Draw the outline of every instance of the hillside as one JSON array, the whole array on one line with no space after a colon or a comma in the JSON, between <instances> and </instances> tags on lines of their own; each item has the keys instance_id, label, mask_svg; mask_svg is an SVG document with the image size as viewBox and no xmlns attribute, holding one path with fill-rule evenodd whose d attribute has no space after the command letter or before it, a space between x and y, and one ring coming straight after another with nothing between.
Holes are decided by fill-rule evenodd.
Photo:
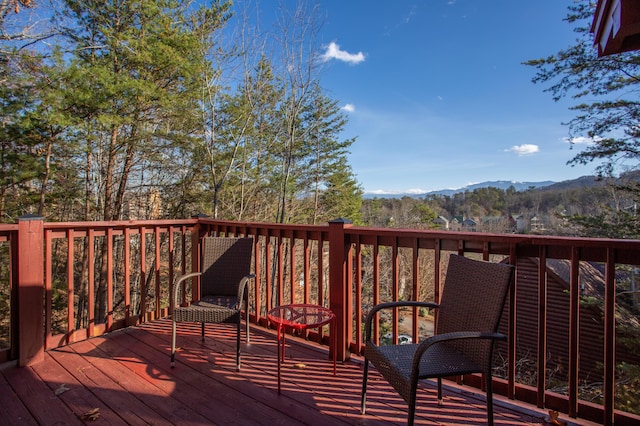
<instances>
[{"instance_id":1,"label":"hillside","mask_svg":"<svg viewBox=\"0 0 640 426\"><path fill-rule=\"evenodd\" d=\"M444 195L448 196L467 191L472 191L476 189L492 187L505 190L512 186L518 191L524 191L533 188L543 188L555 185L566 184L583 179L591 178L595 181L595 177L584 177L574 180L557 183L552 181L531 182L501 181L488 181L469 185L455 189L446 189L438 190L422 193L399 193L389 194L369 193L365 192L364 197L369 199L374 198L400 198L404 197L419 198L423 198L429 195ZM584 186L580 182L577 186ZM584 185L587 185L587 180L585 180Z\"/></svg>"},{"instance_id":2,"label":"hillside","mask_svg":"<svg viewBox=\"0 0 640 426\"><path fill-rule=\"evenodd\" d=\"M634 197L634 190L640 183L640 172L628 172L617 178L602 179L595 176L584 176L576 179L559 182L524 182L496 181L479 183L455 190L434 191L427 194L389 197L370 197L364 200L362 209L364 222L369 226L388 227L419 227L430 226L438 217L438 224L452 230L470 229L475 231L499 233L532 232L540 234L626 238L637 235L637 226L635 216L623 215L625 211L636 208L637 202ZM618 210L623 214L617 220L609 219ZM608 220L616 226L602 226L603 220ZM451 228L449 222L456 224L460 228ZM461 225L466 219L471 219L465 226Z\"/></svg>"}]
</instances>

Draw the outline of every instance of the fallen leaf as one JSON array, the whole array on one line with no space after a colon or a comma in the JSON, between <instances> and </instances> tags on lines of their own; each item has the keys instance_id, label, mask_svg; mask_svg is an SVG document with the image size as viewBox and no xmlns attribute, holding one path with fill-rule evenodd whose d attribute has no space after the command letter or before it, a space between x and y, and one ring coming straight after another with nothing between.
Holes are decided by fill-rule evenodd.
<instances>
[{"instance_id":1,"label":"fallen leaf","mask_svg":"<svg viewBox=\"0 0 640 426\"><path fill-rule=\"evenodd\" d=\"M81 419L84 420L94 421L98 419L100 416L100 410L99 408L95 408L88 411L81 416Z\"/></svg>"},{"instance_id":2,"label":"fallen leaf","mask_svg":"<svg viewBox=\"0 0 640 426\"><path fill-rule=\"evenodd\" d=\"M303 363L297 363L293 365L295 366L293 367L300 369L306 368L306 365Z\"/></svg>"},{"instance_id":3,"label":"fallen leaf","mask_svg":"<svg viewBox=\"0 0 640 426\"><path fill-rule=\"evenodd\" d=\"M54 392L56 396L58 396L67 391L71 389L65 386L65 384L61 384Z\"/></svg>"},{"instance_id":4,"label":"fallen leaf","mask_svg":"<svg viewBox=\"0 0 640 426\"><path fill-rule=\"evenodd\" d=\"M554 410L550 410L549 413L549 423L556 426L567 426L567 422L563 421L559 419L559 412Z\"/></svg>"}]
</instances>

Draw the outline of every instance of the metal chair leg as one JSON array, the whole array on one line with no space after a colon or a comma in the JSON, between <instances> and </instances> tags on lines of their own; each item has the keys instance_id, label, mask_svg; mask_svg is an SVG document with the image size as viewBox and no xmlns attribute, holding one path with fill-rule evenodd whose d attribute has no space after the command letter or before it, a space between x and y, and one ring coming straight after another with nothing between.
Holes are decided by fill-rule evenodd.
<instances>
[{"instance_id":1,"label":"metal chair leg","mask_svg":"<svg viewBox=\"0 0 640 426\"><path fill-rule=\"evenodd\" d=\"M172 336L171 357L171 368L175 368L175 362L176 342L176 321L172 321Z\"/></svg>"},{"instance_id":2,"label":"metal chair leg","mask_svg":"<svg viewBox=\"0 0 640 426\"><path fill-rule=\"evenodd\" d=\"M361 396L361 414L365 414L366 410L366 389L367 385L368 373L369 363L367 359L365 357L364 363L363 376L363 380Z\"/></svg>"}]
</instances>

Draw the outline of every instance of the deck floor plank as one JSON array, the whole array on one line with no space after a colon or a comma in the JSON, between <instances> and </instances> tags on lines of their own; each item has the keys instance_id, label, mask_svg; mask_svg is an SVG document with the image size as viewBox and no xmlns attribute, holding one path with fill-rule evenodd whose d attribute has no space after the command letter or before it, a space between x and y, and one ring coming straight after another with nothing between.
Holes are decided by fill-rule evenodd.
<instances>
[{"instance_id":1,"label":"deck floor plank","mask_svg":"<svg viewBox=\"0 0 640 426\"><path fill-rule=\"evenodd\" d=\"M53 352L47 352L45 356L45 362L33 365L32 368L38 375L49 387L54 395L64 402L75 415L81 418L98 409L98 415L94 421L95 424L124 425L128 424L123 419L106 404L81 383L67 370L52 357Z\"/></svg>"},{"instance_id":2,"label":"deck floor plank","mask_svg":"<svg viewBox=\"0 0 640 426\"><path fill-rule=\"evenodd\" d=\"M101 401L108 406L129 424L136 426L143 426L151 424L168 425L172 423L164 419L159 419L157 414L150 408L138 399L131 396L127 389L115 381L92 363L92 357L87 357L80 355L70 347L65 347L49 351L54 358Z\"/></svg>"},{"instance_id":3,"label":"deck floor plank","mask_svg":"<svg viewBox=\"0 0 640 426\"><path fill-rule=\"evenodd\" d=\"M178 365L175 369L170 369L168 351L163 351L156 345L161 341L154 341L149 334L146 341L143 333L138 333L135 337L126 332L121 334L115 339L109 339L115 344L128 341L127 347L141 359L155 366L152 374L148 375L148 369L142 370L139 365L133 364L129 366L136 374L147 375L147 379L166 389L173 387L172 396L190 405L204 416L211 420L226 423L239 423L247 416L256 419L256 424L268 425L277 423L282 417L281 413L258 400L247 405L247 395L234 389L222 381L215 379L221 372L216 372L208 365L200 363L206 367L201 371L179 361ZM231 371L221 371L226 375L235 375L235 368ZM215 404L211 399L212 394L216 395ZM248 381L244 384L251 386L252 382ZM236 376L233 381L238 381Z\"/></svg>"},{"instance_id":4,"label":"deck floor plank","mask_svg":"<svg viewBox=\"0 0 640 426\"><path fill-rule=\"evenodd\" d=\"M289 424L301 424L299 418L312 423L346 425L345 421L339 417L334 417L318 412L313 395L308 392L299 392L292 394L277 394L277 371L275 338L272 342L269 336L253 335L250 345L242 344L242 369L237 373L235 369L235 346L228 346L226 355L216 351L221 349L220 340L231 340L224 330L220 331L211 326L211 330L207 327L207 336L203 345L199 334L179 337L183 347L176 359L176 367L173 371L177 373L186 368L192 368L219 381L225 388L235 390L239 393L271 408L275 413L277 423L284 417L290 417ZM150 333L146 338L149 344L163 351L165 361L168 365L169 343L169 335ZM259 347L270 347L260 352Z\"/></svg>"},{"instance_id":5,"label":"deck floor plank","mask_svg":"<svg viewBox=\"0 0 640 426\"><path fill-rule=\"evenodd\" d=\"M27 425L36 425L38 424L36 420L31 414L20 398L16 394L11 386L7 381L4 375L0 373L0 419L4 419L8 422L12 422L16 424Z\"/></svg>"},{"instance_id":6,"label":"deck floor plank","mask_svg":"<svg viewBox=\"0 0 640 426\"><path fill-rule=\"evenodd\" d=\"M335 378L327 347L287 336L286 360L282 367L282 394L277 393L277 351L275 331L257 327L252 328L250 345L242 338L242 369L237 373L235 363L235 334L233 328L226 325L207 325L205 342L201 341L199 324L180 324L178 341L179 349L175 368L170 367L171 320L164 319L143 324L46 352L44 363L24 368L9 367L0 370L0 424L48 424L215 425L373 425L406 424L407 405L375 371L371 370L368 386L366 415L360 415L360 395L362 383L362 359L354 355L352 361L339 363ZM446 424L455 425L486 424L485 397L455 386L445 386L445 406L437 406L434 383L427 382L418 394L417 424L427 425ZM520 407L496 401L495 425L542 424L543 411L519 411ZM82 414L93 408L100 408L100 417L94 421L80 419Z\"/></svg>"},{"instance_id":7,"label":"deck floor plank","mask_svg":"<svg viewBox=\"0 0 640 426\"><path fill-rule=\"evenodd\" d=\"M80 420L64 403L60 398L55 397L54 393L49 387L36 373L32 368L28 368L10 369L4 370L3 374L7 382L10 386L16 397L20 399L34 420L39 424L61 424L68 425L83 424Z\"/></svg>"},{"instance_id":8,"label":"deck floor plank","mask_svg":"<svg viewBox=\"0 0 640 426\"><path fill-rule=\"evenodd\" d=\"M96 338L74 344L73 349L79 354L92 357L91 364L100 370L114 382L126 389L129 394L133 396L153 411L158 419L163 419L172 424L182 424L186 423L197 424L205 424L208 420L195 412L187 405L181 403L146 380L130 371L124 364L128 361L142 363L124 347L120 348L116 354L105 351L100 345L95 344L104 338ZM150 369L154 366L144 366Z\"/></svg>"}]
</instances>

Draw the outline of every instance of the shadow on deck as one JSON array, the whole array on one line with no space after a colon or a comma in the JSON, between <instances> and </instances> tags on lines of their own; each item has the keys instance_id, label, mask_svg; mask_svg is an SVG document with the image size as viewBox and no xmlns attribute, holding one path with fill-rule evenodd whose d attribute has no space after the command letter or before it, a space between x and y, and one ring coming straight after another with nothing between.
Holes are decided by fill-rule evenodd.
<instances>
[{"instance_id":1,"label":"shadow on deck","mask_svg":"<svg viewBox=\"0 0 640 426\"><path fill-rule=\"evenodd\" d=\"M296 338L287 338L287 360L282 369L282 395L277 394L276 339L274 331L252 327L251 344L242 344L242 370L235 372L235 336L231 325L207 325L207 338L201 343L199 324L179 324L177 361L174 369L170 368L170 320L158 320L47 352L43 363L24 368L4 367L0 373L0 424L131 424L136 425L193 424L252 424L261 425L296 424L327 425L364 424L405 424L407 405L373 369L369 379L367 413L364 417L359 411L363 362L357 357L344 364L338 364L337 377L333 377L327 349ZM426 382L419 396L416 424L486 424L484 394L477 395L468 389L450 386L445 389L445 405L437 407L433 383ZM495 425L544 424L544 412L496 397Z\"/></svg>"}]
</instances>

